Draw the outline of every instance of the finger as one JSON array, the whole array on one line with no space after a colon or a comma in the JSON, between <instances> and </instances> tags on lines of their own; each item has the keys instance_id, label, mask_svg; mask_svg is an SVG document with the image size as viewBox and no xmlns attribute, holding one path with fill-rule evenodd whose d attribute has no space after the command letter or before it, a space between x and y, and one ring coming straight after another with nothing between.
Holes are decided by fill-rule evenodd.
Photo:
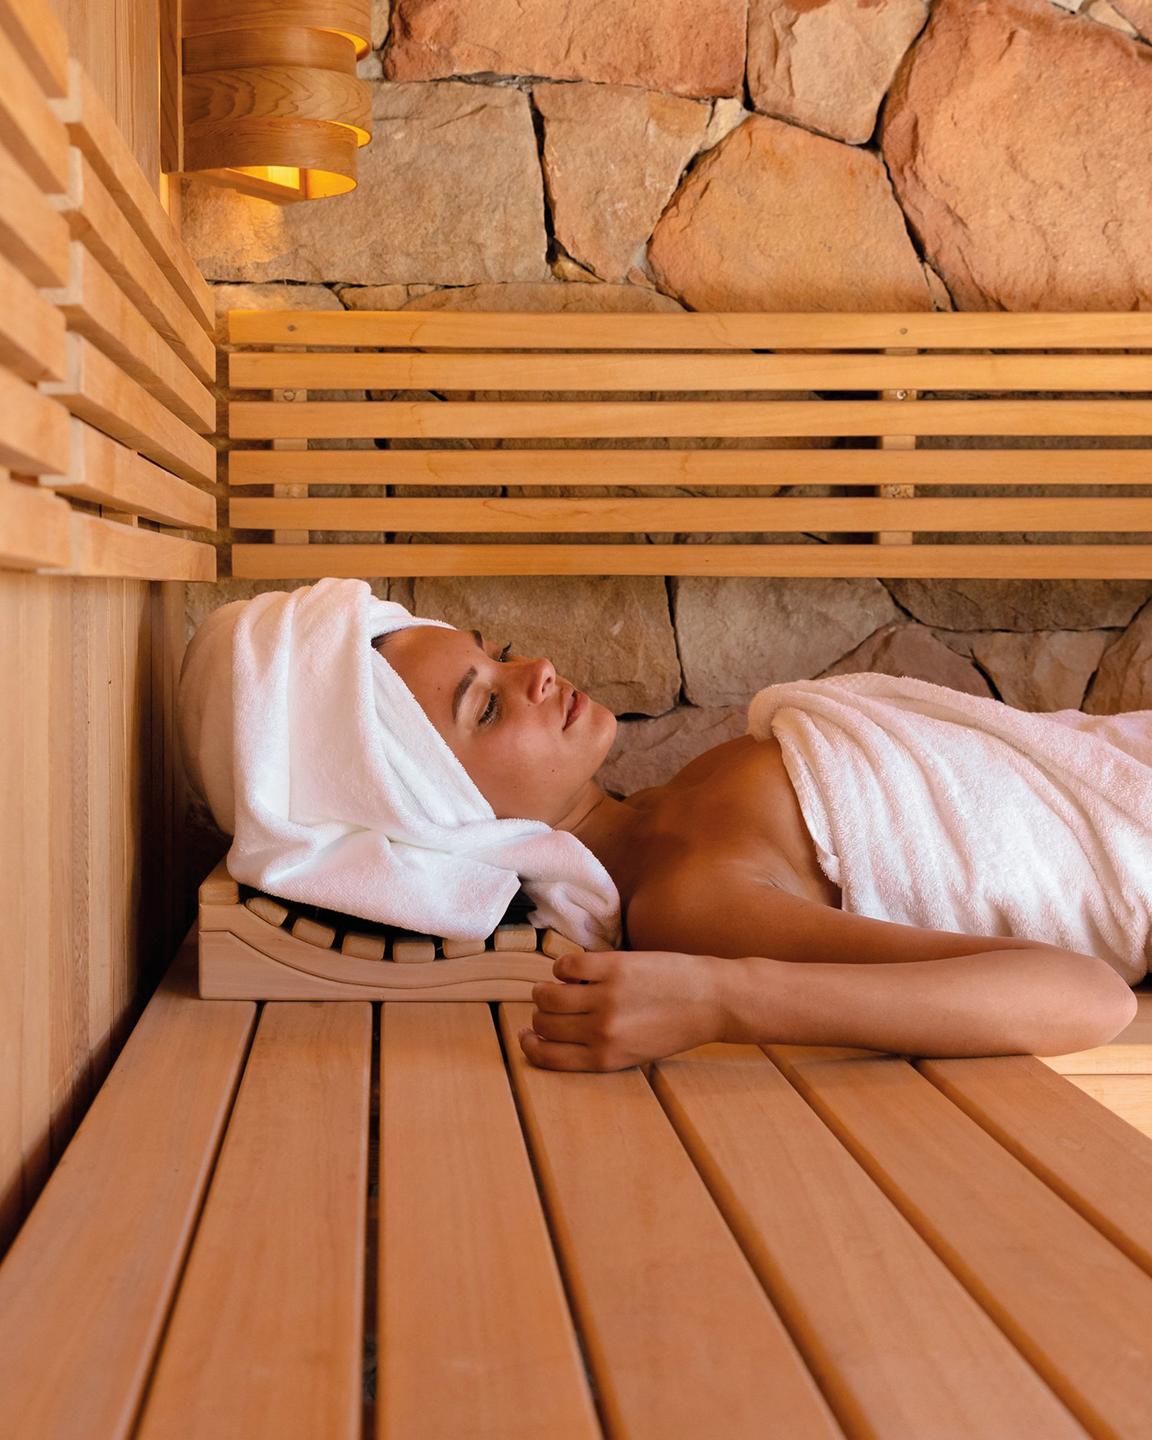
<instances>
[{"instance_id":1,"label":"finger","mask_svg":"<svg viewBox=\"0 0 1152 1440\"><path fill-rule=\"evenodd\" d=\"M520 1032L519 1039L523 1053L530 1062L541 1068L569 1071L584 1071L592 1068L586 1047L555 1042L543 1039L530 1029Z\"/></svg>"},{"instance_id":2,"label":"finger","mask_svg":"<svg viewBox=\"0 0 1152 1440\"><path fill-rule=\"evenodd\" d=\"M532 985L531 996L533 1004L540 1009L554 1013L575 1014L590 1013L592 1006L591 996L589 991L578 986L564 983L543 981Z\"/></svg>"},{"instance_id":3,"label":"finger","mask_svg":"<svg viewBox=\"0 0 1152 1440\"><path fill-rule=\"evenodd\" d=\"M546 1040L557 1042L587 1046L590 1039L590 1027L588 1017L583 1015L561 1015L535 1011L532 1018L531 1031Z\"/></svg>"},{"instance_id":4,"label":"finger","mask_svg":"<svg viewBox=\"0 0 1152 1440\"><path fill-rule=\"evenodd\" d=\"M603 980L609 974L615 962L616 951L576 951L559 956L554 961L552 968L553 974L557 979L570 982Z\"/></svg>"}]
</instances>

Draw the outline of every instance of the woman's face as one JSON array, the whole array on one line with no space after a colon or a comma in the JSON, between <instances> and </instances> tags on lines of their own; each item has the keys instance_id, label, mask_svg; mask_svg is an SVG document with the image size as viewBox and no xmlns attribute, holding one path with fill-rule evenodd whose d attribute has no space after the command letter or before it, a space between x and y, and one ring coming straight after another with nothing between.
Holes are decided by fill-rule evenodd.
<instances>
[{"instance_id":1,"label":"woman's face","mask_svg":"<svg viewBox=\"0 0 1152 1440\"><path fill-rule=\"evenodd\" d=\"M574 686L558 676L547 658L526 659L479 637L479 632L424 625L393 632L376 643L493 808L497 818L536 818L556 827L574 810L612 746L618 723L612 711L585 695L582 709L566 727Z\"/></svg>"}]
</instances>

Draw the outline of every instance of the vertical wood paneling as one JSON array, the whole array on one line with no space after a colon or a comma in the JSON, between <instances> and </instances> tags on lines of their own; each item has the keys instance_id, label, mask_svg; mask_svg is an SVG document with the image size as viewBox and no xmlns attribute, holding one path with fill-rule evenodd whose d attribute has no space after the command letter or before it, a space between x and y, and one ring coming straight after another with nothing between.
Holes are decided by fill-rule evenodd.
<instances>
[{"instance_id":1,"label":"vertical wood paneling","mask_svg":"<svg viewBox=\"0 0 1152 1440\"><path fill-rule=\"evenodd\" d=\"M58 1158L90 1101L87 1037L87 949L80 941L79 921L87 902L88 867L86 850L76 837L85 833L86 801L87 647L80 623L83 616L80 586L57 584L48 591L52 616L52 701L54 761L51 766L50 919L51 969L50 1008L51 1136L53 1157Z\"/></svg>"},{"instance_id":2,"label":"vertical wood paneling","mask_svg":"<svg viewBox=\"0 0 1152 1440\"><path fill-rule=\"evenodd\" d=\"M4 933L0 967L0 1090L0 1231L10 1235L22 1212L21 1077L21 1036L25 966L22 951L25 923L21 882L26 858L19 831L23 808L22 752L23 710L17 705L0 705L0 795L5 796L3 831L0 835L0 913L3 917ZM21 682L20 663L21 637L19 632L21 576L0 576L6 594L8 622L0 625L0 676L6 677L5 688L15 689Z\"/></svg>"},{"instance_id":3,"label":"vertical wood paneling","mask_svg":"<svg viewBox=\"0 0 1152 1440\"><path fill-rule=\"evenodd\" d=\"M88 1047L91 1059L93 1089L99 1088L108 1071L105 1052L111 1023L111 971L113 944L111 908L117 899L109 863L109 841L112 818L110 762L111 692L109 641L109 615L113 580L90 587L88 627L89 679L89 719L86 769L89 793L87 849L90 869L87 936L89 961Z\"/></svg>"},{"instance_id":4,"label":"vertical wood paneling","mask_svg":"<svg viewBox=\"0 0 1152 1440\"><path fill-rule=\"evenodd\" d=\"M149 182L159 189L160 149L160 12L157 0L52 0L65 26L71 53L80 60L129 143Z\"/></svg>"},{"instance_id":5,"label":"vertical wood paneling","mask_svg":"<svg viewBox=\"0 0 1152 1440\"><path fill-rule=\"evenodd\" d=\"M183 823L182 778L174 767L174 688L184 649L183 583L41 577L13 571L0 573L0 882L0 1255L8 1244L77 1127L190 920L176 828Z\"/></svg>"},{"instance_id":6,"label":"vertical wood paneling","mask_svg":"<svg viewBox=\"0 0 1152 1440\"><path fill-rule=\"evenodd\" d=\"M23 1165L23 1202L25 1210L42 1187L51 1169L49 1114L51 1100L49 1026L51 960L47 919L50 906L51 804L49 777L51 762L50 654L51 610L48 593L29 583L21 586L19 627L23 674L23 803L20 808L22 836L25 844L22 889L24 975L21 1047L21 1145Z\"/></svg>"}]
</instances>

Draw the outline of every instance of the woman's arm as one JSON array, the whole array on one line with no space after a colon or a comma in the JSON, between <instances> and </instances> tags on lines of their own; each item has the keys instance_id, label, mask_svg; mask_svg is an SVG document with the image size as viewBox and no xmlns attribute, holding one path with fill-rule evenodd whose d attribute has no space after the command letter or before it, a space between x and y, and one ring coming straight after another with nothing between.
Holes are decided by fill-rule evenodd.
<instances>
[{"instance_id":1,"label":"woman's arm","mask_svg":"<svg viewBox=\"0 0 1152 1440\"><path fill-rule=\"evenodd\" d=\"M821 905L757 881L737 861L703 871L695 866L657 876L630 901L627 920L630 950L571 954L555 960L555 980L533 986L533 1026L520 1041L532 1064L559 1069L614 1071L715 1041L852 1047L913 1056L958 1057L1011 1054L1060 1055L1105 1044L1125 1029L1137 1013L1137 996L1106 960L1031 939L966 935L895 924Z\"/></svg>"},{"instance_id":2,"label":"woman's arm","mask_svg":"<svg viewBox=\"0 0 1152 1440\"><path fill-rule=\"evenodd\" d=\"M1052 948L1035 947L1022 949L1008 948L946 958L893 964L785 963L759 957L720 960L716 975L722 1041L856 1047L913 1056L968 1057L1006 1054L1063 1055L1109 1043L1135 1018L1139 1004L1133 991L1104 960Z\"/></svg>"},{"instance_id":3,"label":"woman's arm","mask_svg":"<svg viewBox=\"0 0 1152 1440\"><path fill-rule=\"evenodd\" d=\"M569 953L554 960L554 980L534 984L532 1026L519 1036L526 1058L542 1068L601 1071L628 1068L716 1041L852 1047L913 1056L960 1057L1012 1054L1057 1055L1094 1047L1115 1038L1134 1017L1138 999L1106 962L1052 948L990 950L975 955L893 964L786 963L763 957L728 957L655 950Z\"/></svg>"}]
</instances>

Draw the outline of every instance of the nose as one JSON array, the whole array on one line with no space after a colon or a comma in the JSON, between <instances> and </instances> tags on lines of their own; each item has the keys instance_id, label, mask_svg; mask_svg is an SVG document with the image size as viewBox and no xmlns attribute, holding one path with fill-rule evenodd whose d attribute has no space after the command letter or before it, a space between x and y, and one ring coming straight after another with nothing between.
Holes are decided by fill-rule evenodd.
<instances>
[{"instance_id":1,"label":"nose","mask_svg":"<svg viewBox=\"0 0 1152 1440\"><path fill-rule=\"evenodd\" d=\"M530 677L529 696L534 703L538 703L548 696L557 679L554 667L547 658L541 657L530 662Z\"/></svg>"}]
</instances>

